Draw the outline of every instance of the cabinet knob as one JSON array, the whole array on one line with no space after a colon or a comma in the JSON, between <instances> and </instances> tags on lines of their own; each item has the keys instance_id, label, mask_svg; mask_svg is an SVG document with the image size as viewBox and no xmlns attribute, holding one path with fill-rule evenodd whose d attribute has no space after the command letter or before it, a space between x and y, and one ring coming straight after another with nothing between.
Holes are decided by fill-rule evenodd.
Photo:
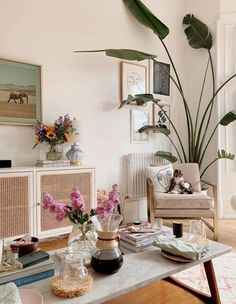
<instances>
[{"instance_id":1,"label":"cabinet knob","mask_svg":"<svg viewBox=\"0 0 236 304\"><path fill-rule=\"evenodd\" d=\"M37 206L40 206L42 204L38 203L37 202Z\"/></svg>"}]
</instances>

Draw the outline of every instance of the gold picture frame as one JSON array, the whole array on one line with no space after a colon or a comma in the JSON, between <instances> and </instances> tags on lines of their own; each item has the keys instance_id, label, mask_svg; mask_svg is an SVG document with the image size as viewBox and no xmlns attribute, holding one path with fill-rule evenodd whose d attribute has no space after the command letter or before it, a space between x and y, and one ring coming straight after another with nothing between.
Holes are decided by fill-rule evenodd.
<instances>
[{"instance_id":1,"label":"gold picture frame","mask_svg":"<svg viewBox=\"0 0 236 304\"><path fill-rule=\"evenodd\" d=\"M5 59L0 59L0 124L32 125L42 120L41 97L41 66L33 64L31 64Z\"/></svg>"}]
</instances>

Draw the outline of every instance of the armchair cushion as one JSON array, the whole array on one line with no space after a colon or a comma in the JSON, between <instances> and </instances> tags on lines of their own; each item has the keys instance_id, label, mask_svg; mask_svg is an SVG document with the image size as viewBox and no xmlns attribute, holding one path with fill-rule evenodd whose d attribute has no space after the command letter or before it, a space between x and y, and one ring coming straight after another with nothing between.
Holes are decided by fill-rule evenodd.
<instances>
[{"instance_id":1,"label":"armchair cushion","mask_svg":"<svg viewBox=\"0 0 236 304\"><path fill-rule=\"evenodd\" d=\"M173 176L173 168L171 162L170 164L160 165L151 166L146 168L146 174L152 181L154 188L154 190L155 192L164 193L168 191L170 187L171 180Z\"/></svg>"},{"instance_id":2,"label":"armchair cushion","mask_svg":"<svg viewBox=\"0 0 236 304\"><path fill-rule=\"evenodd\" d=\"M173 169L179 169L182 171L184 179L185 180L191 183L192 187L194 192L201 192L201 188L200 177L199 167L197 163L177 163L173 164Z\"/></svg>"},{"instance_id":3,"label":"armchair cushion","mask_svg":"<svg viewBox=\"0 0 236 304\"><path fill-rule=\"evenodd\" d=\"M214 208L214 201L211 197L207 196L205 192L199 192L191 194L178 194L160 193L154 192L154 207L158 209L209 209Z\"/></svg>"}]
</instances>

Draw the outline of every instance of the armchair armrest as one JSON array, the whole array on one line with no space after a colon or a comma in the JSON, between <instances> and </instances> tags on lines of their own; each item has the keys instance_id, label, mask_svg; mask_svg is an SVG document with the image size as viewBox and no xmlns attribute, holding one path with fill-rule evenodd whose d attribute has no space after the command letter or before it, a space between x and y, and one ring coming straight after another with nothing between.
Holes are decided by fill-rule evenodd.
<instances>
[{"instance_id":1,"label":"armchair armrest","mask_svg":"<svg viewBox=\"0 0 236 304\"><path fill-rule=\"evenodd\" d=\"M149 178L146 179L147 195L147 202L148 216L148 220L150 223L154 223L154 186L152 180Z\"/></svg>"},{"instance_id":2,"label":"armchair armrest","mask_svg":"<svg viewBox=\"0 0 236 304\"><path fill-rule=\"evenodd\" d=\"M211 190L212 188L213 197L216 201L217 197L217 185L209 182L205 180L201 180L201 185L203 186L205 185L210 186Z\"/></svg>"}]
</instances>

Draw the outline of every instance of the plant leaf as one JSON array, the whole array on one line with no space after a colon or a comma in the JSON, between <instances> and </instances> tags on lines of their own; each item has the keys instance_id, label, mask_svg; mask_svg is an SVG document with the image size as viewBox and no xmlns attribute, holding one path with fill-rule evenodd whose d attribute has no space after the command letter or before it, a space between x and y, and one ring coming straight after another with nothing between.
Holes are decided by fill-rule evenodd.
<instances>
[{"instance_id":1,"label":"plant leaf","mask_svg":"<svg viewBox=\"0 0 236 304\"><path fill-rule=\"evenodd\" d=\"M235 158L235 154L233 154L229 153L224 150L218 150L218 158L223 158L231 160L234 160Z\"/></svg>"},{"instance_id":2,"label":"plant leaf","mask_svg":"<svg viewBox=\"0 0 236 304\"><path fill-rule=\"evenodd\" d=\"M226 126L232 122L236 120L236 113L235 111L231 111L229 112L220 120L219 124L223 126Z\"/></svg>"},{"instance_id":3,"label":"plant leaf","mask_svg":"<svg viewBox=\"0 0 236 304\"><path fill-rule=\"evenodd\" d=\"M144 126L139 129L138 130L139 133L141 133L149 131L157 132L162 133L168 136L169 134L170 136L170 130L166 128L162 127L161 127L158 125L155 126L151 125L146 125Z\"/></svg>"},{"instance_id":4,"label":"plant leaf","mask_svg":"<svg viewBox=\"0 0 236 304\"><path fill-rule=\"evenodd\" d=\"M210 50L212 46L212 36L210 32L208 27L202 22L191 14L187 14L183 19L183 24L189 26L185 29L185 33L187 37L189 44L191 47L196 49L203 48Z\"/></svg>"},{"instance_id":5,"label":"plant leaf","mask_svg":"<svg viewBox=\"0 0 236 304\"><path fill-rule=\"evenodd\" d=\"M157 57L158 56L154 55L136 50L128 49L106 49L102 50L94 50L76 51L73 52L77 53L87 53L106 52L104 53L108 56L126 60L140 61L148 59L153 59Z\"/></svg>"},{"instance_id":6,"label":"plant leaf","mask_svg":"<svg viewBox=\"0 0 236 304\"><path fill-rule=\"evenodd\" d=\"M155 99L153 95L151 94L139 94L132 96L133 95L128 95L128 98L121 103L118 109L122 108L125 105L127 105L131 103L131 102L135 102L138 106L141 106L146 104L146 102L155 101L159 101L159 99Z\"/></svg>"},{"instance_id":7,"label":"plant leaf","mask_svg":"<svg viewBox=\"0 0 236 304\"><path fill-rule=\"evenodd\" d=\"M145 26L149 28L162 40L169 34L169 30L167 26L160 21L140 0L123 0L125 4L130 11L139 22Z\"/></svg>"},{"instance_id":8,"label":"plant leaf","mask_svg":"<svg viewBox=\"0 0 236 304\"><path fill-rule=\"evenodd\" d=\"M176 162L177 160L177 158L173 155L172 154L172 153L164 151L157 151L155 154L155 156L157 156L161 158L165 159L172 163Z\"/></svg>"}]
</instances>

